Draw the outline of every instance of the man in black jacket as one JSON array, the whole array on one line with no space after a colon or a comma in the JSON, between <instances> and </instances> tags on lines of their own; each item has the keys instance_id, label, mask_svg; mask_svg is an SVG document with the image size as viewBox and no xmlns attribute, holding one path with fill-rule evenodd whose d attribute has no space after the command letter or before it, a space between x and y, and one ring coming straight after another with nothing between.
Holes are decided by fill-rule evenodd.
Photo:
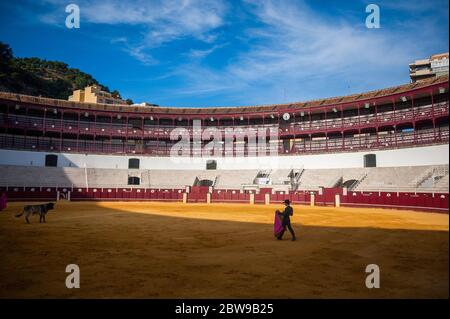
<instances>
[{"instance_id":1,"label":"man in black jacket","mask_svg":"<svg viewBox=\"0 0 450 319\"><path fill-rule=\"evenodd\" d=\"M291 225L290 218L293 214L293 209L290 205L290 202L287 198L284 202L285 206L286 206L284 211L281 213L283 217L283 221L282 224L285 228L286 226L290 232L292 236L292 241L296 241L296 237ZM284 233L284 231L278 238L278 240L281 240Z\"/></svg>"}]
</instances>

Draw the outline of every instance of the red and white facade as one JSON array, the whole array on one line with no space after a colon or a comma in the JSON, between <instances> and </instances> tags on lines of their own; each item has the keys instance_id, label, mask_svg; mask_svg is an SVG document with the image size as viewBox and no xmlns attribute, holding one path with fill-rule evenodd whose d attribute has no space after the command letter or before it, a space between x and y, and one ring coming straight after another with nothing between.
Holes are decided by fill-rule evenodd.
<instances>
[{"instance_id":1,"label":"red and white facade","mask_svg":"<svg viewBox=\"0 0 450 319\"><path fill-rule=\"evenodd\" d=\"M72 102L0 92L0 149L8 149L51 152L94 154L129 154L149 156L168 156L171 148L177 141L170 140L170 132L175 128L183 127L191 132L195 120L201 121L202 128L215 127L222 131L225 127L256 128L274 128L278 130L277 146L279 155L298 155L394 149L428 145L448 144L449 134L449 124L448 77L440 77L432 80L392 88L344 97L289 104L249 107L193 108L115 106ZM246 156L250 150L246 148L234 156ZM212 156L220 154L207 154Z\"/></svg>"},{"instance_id":2,"label":"red and white facade","mask_svg":"<svg viewBox=\"0 0 450 319\"><path fill-rule=\"evenodd\" d=\"M271 168L276 161L277 168L302 168L306 169L362 167L362 156L369 153L377 155L377 166L391 167L448 164L449 118L448 75L406 85L348 96L288 104L244 107L198 108L186 108L126 106L81 103L0 92L0 165L44 166L42 153L61 154L58 166L126 169L130 157L139 159L144 169L204 169L206 159L221 158L224 154L209 153L198 161L184 162L169 161L170 150L177 141L169 138L174 128L184 128L192 134L194 121L200 121L202 129L214 127L223 132L227 128L268 128L277 130L278 135L275 141L279 156L254 159L248 157L251 150L246 141L243 151L233 151L234 158L248 158L235 164L218 159L220 169L256 169ZM261 189L255 193L241 190L199 189L193 188L188 192L183 186L178 189L122 188L56 187L42 187L37 185L0 186L0 192L5 192L12 200L30 200L53 199L60 196L74 200L149 200L182 201L185 195L190 202L239 202L277 202L289 197L293 203L303 204L334 205L336 195L340 195L340 205L369 206L425 209L433 211L448 211L448 193L388 192L354 192L344 193L342 189L326 189L320 194L307 191L281 192ZM189 159L199 154L190 153Z\"/></svg>"}]
</instances>

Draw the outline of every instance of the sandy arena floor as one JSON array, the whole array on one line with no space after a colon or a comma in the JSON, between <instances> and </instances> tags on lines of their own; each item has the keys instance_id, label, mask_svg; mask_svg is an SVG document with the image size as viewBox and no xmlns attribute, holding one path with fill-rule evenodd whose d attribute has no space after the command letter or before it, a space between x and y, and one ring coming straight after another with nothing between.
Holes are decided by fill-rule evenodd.
<instances>
[{"instance_id":1,"label":"sandy arena floor","mask_svg":"<svg viewBox=\"0 0 450 319\"><path fill-rule=\"evenodd\" d=\"M14 215L24 203L10 203L8 209L0 213L0 298L62 297L127 298L258 298L321 298L336 297L449 298L449 293L449 215L377 209L334 208L294 206L293 226L298 236L297 242L291 242L289 232L281 242L274 239L273 232L273 211L281 205L257 206L226 204L217 205L162 203L61 203L56 204L56 210L49 213L46 224L39 224L38 216L32 216L30 225ZM381 268L381 289L367 289L365 285L365 266L374 263ZM69 289L65 288L66 264L79 264L81 275L81 289Z\"/></svg>"}]
</instances>

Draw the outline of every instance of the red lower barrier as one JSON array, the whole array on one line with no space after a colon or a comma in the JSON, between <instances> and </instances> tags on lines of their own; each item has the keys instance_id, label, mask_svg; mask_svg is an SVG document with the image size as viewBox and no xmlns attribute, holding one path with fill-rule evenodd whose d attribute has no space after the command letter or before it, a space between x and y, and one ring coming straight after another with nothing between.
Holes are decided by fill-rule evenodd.
<instances>
[{"instance_id":1,"label":"red lower barrier","mask_svg":"<svg viewBox=\"0 0 450 319\"><path fill-rule=\"evenodd\" d=\"M0 194L4 193L9 201L56 201L59 191L60 199L69 199L75 201L97 200L102 201L176 201L181 202L185 191L181 189L153 189L131 188L73 188L33 187L0 187ZM335 205L335 194L340 194L340 201L342 206L379 207L444 212L448 213L449 205L449 193L443 193L371 192L349 192L344 196L341 189L325 189L320 195L315 191L315 205ZM255 204L264 204L267 193L271 203L276 204L288 199L294 204L309 204L311 199L311 193L306 191L287 192L278 192L272 193L266 191L254 194ZM250 191L242 192L238 190L213 190L210 201L218 203L250 203ZM196 191L188 194L188 203L207 203L207 192L203 189L196 189Z\"/></svg>"},{"instance_id":2,"label":"red lower barrier","mask_svg":"<svg viewBox=\"0 0 450 319\"><path fill-rule=\"evenodd\" d=\"M413 209L431 211L448 212L449 206L449 201L448 194L444 193L414 193L380 192L350 192L345 196L341 196L341 205L346 206L384 207L389 207L403 209Z\"/></svg>"}]
</instances>

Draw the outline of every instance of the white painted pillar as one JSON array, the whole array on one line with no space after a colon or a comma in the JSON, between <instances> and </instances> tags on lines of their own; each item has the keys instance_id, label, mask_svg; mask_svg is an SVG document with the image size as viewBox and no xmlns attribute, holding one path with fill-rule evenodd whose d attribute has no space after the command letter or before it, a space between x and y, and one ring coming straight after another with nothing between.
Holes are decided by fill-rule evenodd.
<instances>
[{"instance_id":1,"label":"white painted pillar","mask_svg":"<svg viewBox=\"0 0 450 319\"><path fill-rule=\"evenodd\" d=\"M269 205L270 203L270 195L271 194L267 193L265 195L265 205Z\"/></svg>"},{"instance_id":2,"label":"white painted pillar","mask_svg":"<svg viewBox=\"0 0 450 319\"><path fill-rule=\"evenodd\" d=\"M316 194L312 193L310 199L310 206L313 207L315 206L315 195Z\"/></svg>"},{"instance_id":3,"label":"white painted pillar","mask_svg":"<svg viewBox=\"0 0 450 319\"><path fill-rule=\"evenodd\" d=\"M335 207L340 207L340 196L339 194L335 194Z\"/></svg>"},{"instance_id":4,"label":"white painted pillar","mask_svg":"<svg viewBox=\"0 0 450 319\"><path fill-rule=\"evenodd\" d=\"M250 195L250 204L252 204L252 206L255 202L255 196L252 192Z\"/></svg>"},{"instance_id":5,"label":"white painted pillar","mask_svg":"<svg viewBox=\"0 0 450 319\"><path fill-rule=\"evenodd\" d=\"M186 204L188 199L188 194L187 193L183 193L183 203Z\"/></svg>"},{"instance_id":6,"label":"white painted pillar","mask_svg":"<svg viewBox=\"0 0 450 319\"><path fill-rule=\"evenodd\" d=\"M211 202L211 193L207 193L207 204L210 204Z\"/></svg>"}]
</instances>

